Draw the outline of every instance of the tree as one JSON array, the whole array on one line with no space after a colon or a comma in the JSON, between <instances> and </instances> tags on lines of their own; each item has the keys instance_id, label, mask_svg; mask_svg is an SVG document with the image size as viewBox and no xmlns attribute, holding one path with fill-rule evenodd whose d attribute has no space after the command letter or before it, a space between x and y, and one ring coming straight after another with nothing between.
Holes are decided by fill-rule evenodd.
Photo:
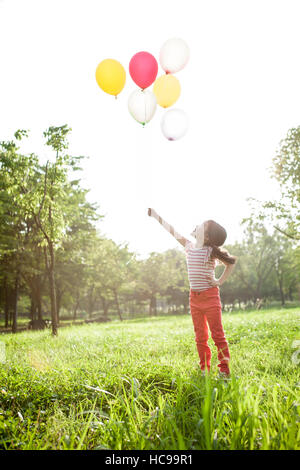
<instances>
[{"instance_id":1,"label":"tree","mask_svg":"<svg viewBox=\"0 0 300 470\"><path fill-rule=\"evenodd\" d=\"M255 302L257 298L262 298L268 279L275 267L277 246L274 237L267 232L267 230L263 224L258 222L253 221L247 225L245 230L244 253L243 260L239 259L236 268L237 273L245 286L247 286L253 300Z\"/></svg>"},{"instance_id":2,"label":"tree","mask_svg":"<svg viewBox=\"0 0 300 470\"><path fill-rule=\"evenodd\" d=\"M66 203L64 210L64 218L68 220L64 235L60 247L57 248L56 257L56 296L57 310L58 318L61 306L68 307L70 301L74 303L74 316L76 317L77 310L84 293L84 285L83 281L86 275L86 257L94 244L99 242L99 238L93 222L103 217L97 213L94 205L86 201L86 193L89 192L79 186L79 179L71 182L65 190L67 194Z\"/></svg>"},{"instance_id":3,"label":"tree","mask_svg":"<svg viewBox=\"0 0 300 470\"><path fill-rule=\"evenodd\" d=\"M295 268L296 260L292 241L278 233L276 230L270 234L262 223L258 220L251 220L245 228L243 241L227 247L229 251L238 256L238 260L237 265L233 273L221 288L222 300L226 303L233 303L237 299L240 304L249 300L255 302L257 298L280 298L283 305L287 296L291 297L292 293L295 289L299 276L298 272Z\"/></svg>"},{"instance_id":4,"label":"tree","mask_svg":"<svg viewBox=\"0 0 300 470\"><path fill-rule=\"evenodd\" d=\"M27 131L18 130L14 135L15 141L0 142L0 160L1 164L0 183L0 221L1 225L0 254L5 260L10 262L10 270L14 272L13 289L14 293L12 303L13 303L12 328L14 334L17 330L18 304L18 300L21 284L21 276L24 247L28 234L29 224L24 210L23 192L19 190L21 185L32 172L32 164L34 157L30 156L28 159L23 155L19 154L16 141L27 135ZM5 281L6 296L7 296L8 276L6 272ZM7 309L5 314L7 317ZM6 309L8 305L6 302Z\"/></svg>"},{"instance_id":5,"label":"tree","mask_svg":"<svg viewBox=\"0 0 300 470\"><path fill-rule=\"evenodd\" d=\"M134 272L132 267L135 256L133 253L129 252L127 244L118 245L112 240L103 238L99 239L89 264L92 268L90 275L90 295L92 291L95 295L95 299L99 298L101 300L105 316L108 314L108 307L112 300L115 304L119 318L123 320L120 304L119 296L125 286L132 278Z\"/></svg>"},{"instance_id":6,"label":"tree","mask_svg":"<svg viewBox=\"0 0 300 470\"><path fill-rule=\"evenodd\" d=\"M139 274L137 289L140 295L141 293L145 299L149 300L149 315L157 315L157 294L163 295L170 284L168 267L163 254L152 252L146 260L140 261Z\"/></svg>"},{"instance_id":7,"label":"tree","mask_svg":"<svg viewBox=\"0 0 300 470\"><path fill-rule=\"evenodd\" d=\"M40 183L35 197L32 201L31 211L37 226L40 230L44 237L42 244L44 250L45 264L49 279L51 307L52 331L53 335L57 335L57 326L58 322L55 271L55 252L61 245L65 237L69 225L74 219L72 210L75 206L70 203L74 199L73 187L76 181L68 181L68 175L69 171L76 171L81 168L77 166L82 157L73 157L64 153L68 146L67 137L71 129L65 125L58 127L51 127L43 133L46 140L46 145L51 147L56 154L55 161L52 163L48 161L46 165L42 167L44 178L38 182ZM89 211L94 208L89 207Z\"/></svg>"},{"instance_id":8,"label":"tree","mask_svg":"<svg viewBox=\"0 0 300 470\"><path fill-rule=\"evenodd\" d=\"M55 154L55 161L40 165L37 155L32 154L24 156L18 152L18 148L14 141L1 143L1 174L0 181L1 189L0 220L5 224L1 231L1 254L12 256L15 264L15 279L14 284L15 296L17 300L21 279L21 269L25 248L35 246L37 254L43 249L45 267L48 277L51 308L52 330L53 335L57 334L58 317L57 310L61 299L57 298L56 268L56 254L64 240L68 238L68 232L76 225L84 224L89 225L91 220L96 220L101 217L96 214L96 205L88 204L84 197L87 191L79 188L79 180L69 180L69 173L79 170L78 161L84 157L72 157L65 153L68 147L67 136L71 130L66 125L58 127L50 127L44 134L46 145L51 147ZM20 140L23 136L27 135L26 131L16 131L15 138ZM17 303L15 299L13 328L16 331L16 316ZM27 268L27 281L30 286L28 272ZM33 301L35 296L31 287Z\"/></svg>"},{"instance_id":9,"label":"tree","mask_svg":"<svg viewBox=\"0 0 300 470\"><path fill-rule=\"evenodd\" d=\"M286 137L280 141L279 147L273 160L273 165L271 171L271 176L279 182L280 196L278 201L268 201L262 202L252 198L248 198L251 204L251 213L250 217L244 220L249 220L254 217L263 220L268 219L272 221L278 231L290 238L296 240L300 240L300 193L299 189L300 185L300 125L296 128L293 128L288 131Z\"/></svg>"},{"instance_id":10,"label":"tree","mask_svg":"<svg viewBox=\"0 0 300 470\"><path fill-rule=\"evenodd\" d=\"M189 283L188 279L186 262L186 258L183 252L177 249L173 249L164 252L164 258L168 272L168 286L165 293L169 303L178 307L183 306L184 311L188 313L189 297Z\"/></svg>"}]
</instances>

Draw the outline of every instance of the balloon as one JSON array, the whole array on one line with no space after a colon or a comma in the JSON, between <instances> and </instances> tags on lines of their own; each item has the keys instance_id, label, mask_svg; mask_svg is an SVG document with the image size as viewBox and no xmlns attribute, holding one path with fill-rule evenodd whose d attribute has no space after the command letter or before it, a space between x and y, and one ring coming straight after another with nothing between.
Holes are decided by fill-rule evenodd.
<instances>
[{"instance_id":1,"label":"balloon","mask_svg":"<svg viewBox=\"0 0 300 470\"><path fill-rule=\"evenodd\" d=\"M175 76L171 75L164 75L155 80L153 91L156 97L158 104L163 107L166 108L172 105L176 102L180 95L181 89L180 84L178 80Z\"/></svg>"},{"instance_id":2,"label":"balloon","mask_svg":"<svg viewBox=\"0 0 300 470\"><path fill-rule=\"evenodd\" d=\"M171 109L166 112L163 117L161 123L161 128L164 135L168 140L172 141L177 140L184 136L187 131L188 127L188 118L185 112L179 109Z\"/></svg>"},{"instance_id":3,"label":"balloon","mask_svg":"<svg viewBox=\"0 0 300 470\"><path fill-rule=\"evenodd\" d=\"M144 89L148 87L155 81L158 71L158 64L154 56L147 52L139 52L132 57L129 64L129 71L131 76L133 80L140 88Z\"/></svg>"},{"instance_id":4,"label":"balloon","mask_svg":"<svg viewBox=\"0 0 300 470\"><path fill-rule=\"evenodd\" d=\"M190 54L188 45L182 39L174 38L170 39L164 43L160 51L160 63L163 69L167 73L175 73L183 69L187 63L189 59Z\"/></svg>"},{"instance_id":5,"label":"balloon","mask_svg":"<svg viewBox=\"0 0 300 470\"><path fill-rule=\"evenodd\" d=\"M135 120L144 125L151 120L154 115L156 110L157 104L155 96L152 91L148 90L137 90L132 92L129 98L128 103L128 107L129 111Z\"/></svg>"},{"instance_id":6,"label":"balloon","mask_svg":"<svg viewBox=\"0 0 300 470\"><path fill-rule=\"evenodd\" d=\"M113 59L106 59L98 64L96 71L96 80L100 88L105 92L109 94L117 96L121 92L124 87L126 79L126 73L124 67L117 61Z\"/></svg>"}]
</instances>

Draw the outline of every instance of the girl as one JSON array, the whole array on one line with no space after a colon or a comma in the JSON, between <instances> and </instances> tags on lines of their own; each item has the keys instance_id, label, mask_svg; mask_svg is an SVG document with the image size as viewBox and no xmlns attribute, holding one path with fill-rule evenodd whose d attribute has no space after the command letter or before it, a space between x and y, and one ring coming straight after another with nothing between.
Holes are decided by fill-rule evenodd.
<instances>
[{"instance_id":1,"label":"girl","mask_svg":"<svg viewBox=\"0 0 300 470\"><path fill-rule=\"evenodd\" d=\"M190 287L189 301L195 334L195 339L200 360L200 367L204 375L206 370L210 372L211 356L211 351L208 345L208 325L211 332L212 338L218 350L219 370L219 374L226 378L230 376L229 363L230 356L227 342L225 338L222 322L221 314L222 314L219 292L219 288L225 281L233 270L237 257L229 255L228 251L218 248L225 243L227 235L224 228L212 220L205 221L201 225L197 225L191 235L197 240L195 245L191 242L179 234L152 209L148 208L148 215L153 217L169 232L174 236L185 249ZM214 276L214 270L217 263L221 264L223 263L226 267L221 277L217 280Z\"/></svg>"}]
</instances>

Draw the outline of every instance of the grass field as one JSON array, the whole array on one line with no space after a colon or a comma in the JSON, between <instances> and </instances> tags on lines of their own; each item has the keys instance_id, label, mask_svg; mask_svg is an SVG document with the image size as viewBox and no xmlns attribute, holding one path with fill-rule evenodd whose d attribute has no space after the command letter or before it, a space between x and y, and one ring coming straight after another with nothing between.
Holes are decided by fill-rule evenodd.
<instances>
[{"instance_id":1,"label":"grass field","mask_svg":"<svg viewBox=\"0 0 300 470\"><path fill-rule=\"evenodd\" d=\"M224 326L230 347L232 378L228 383L217 378L217 361L215 347L210 339L213 352L213 369L209 378L200 377L192 324L190 315L163 317L61 328L58 338L51 337L49 331L1 335L0 404L0 448L5 449L177 449L300 449L300 387L299 366L292 359L292 344L299 336L300 308L260 312L223 314Z\"/></svg>"}]
</instances>

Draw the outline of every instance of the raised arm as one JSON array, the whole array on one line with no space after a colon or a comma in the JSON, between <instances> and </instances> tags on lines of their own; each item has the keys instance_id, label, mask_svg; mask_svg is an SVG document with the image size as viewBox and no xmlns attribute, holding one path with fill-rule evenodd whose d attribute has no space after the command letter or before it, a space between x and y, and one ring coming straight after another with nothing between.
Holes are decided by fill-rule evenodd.
<instances>
[{"instance_id":1,"label":"raised arm","mask_svg":"<svg viewBox=\"0 0 300 470\"><path fill-rule=\"evenodd\" d=\"M190 241L175 231L174 228L165 221L158 215L154 209L150 208L148 210L148 215L155 218L177 241L183 246L185 247L187 242L189 242Z\"/></svg>"}]
</instances>

